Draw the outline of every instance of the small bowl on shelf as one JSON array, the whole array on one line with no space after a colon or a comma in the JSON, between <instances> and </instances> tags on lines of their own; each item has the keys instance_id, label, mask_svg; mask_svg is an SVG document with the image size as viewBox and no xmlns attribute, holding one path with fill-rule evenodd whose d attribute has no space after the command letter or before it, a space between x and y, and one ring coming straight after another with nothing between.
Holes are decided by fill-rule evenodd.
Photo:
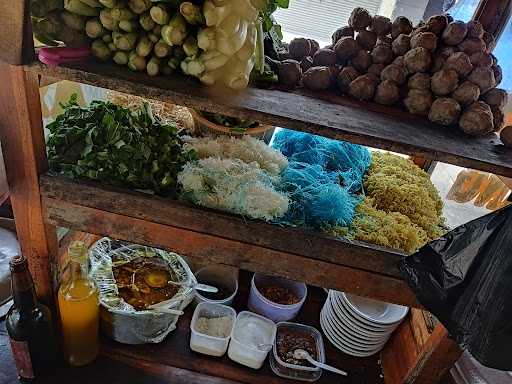
<instances>
[{"instance_id":1,"label":"small bowl on shelf","mask_svg":"<svg viewBox=\"0 0 512 384\"><path fill-rule=\"evenodd\" d=\"M190 326L191 330L190 347L193 351L207 355L219 357L224 355L227 350L233 328L236 318L236 311L232 308L224 305L204 302L198 305L195 310L193 316ZM206 325L215 328L209 332L202 328L202 318L206 318ZM223 326L219 321L215 322L218 318L222 321L230 322L224 331Z\"/></svg>"},{"instance_id":2,"label":"small bowl on shelf","mask_svg":"<svg viewBox=\"0 0 512 384\"><path fill-rule=\"evenodd\" d=\"M204 302L231 306L238 291L238 270L234 268L222 265L211 265L202 268L195 272L195 276L198 283L214 286L219 290L215 293L196 291L195 302L197 304Z\"/></svg>"},{"instance_id":3,"label":"small bowl on shelf","mask_svg":"<svg viewBox=\"0 0 512 384\"><path fill-rule=\"evenodd\" d=\"M315 360L321 363L325 363L325 353L322 335L316 328L297 323L283 322L279 322L277 326L276 338L273 346L273 350L269 357L271 370L278 376L294 380L313 382L319 379L322 374L322 369L312 366L304 360L296 360L293 356L293 351L298 348L306 350Z\"/></svg>"},{"instance_id":4,"label":"small bowl on shelf","mask_svg":"<svg viewBox=\"0 0 512 384\"><path fill-rule=\"evenodd\" d=\"M273 129L273 126L256 122L254 127L248 127L243 129L231 126L222 125L207 118L208 114L193 109L189 109L191 115L192 115L195 125L195 132L203 134L230 135L235 136L250 135L256 137L263 137L266 131Z\"/></svg>"},{"instance_id":5,"label":"small bowl on shelf","mask_svg":"<svg viewBox=\"0 0 512 384\"><path fill-rule=\"evenodd\" d=\"M291 320L296 316L302 307L307 297L307 287L305 283L295 281L283 278L256 273L252 277L250 293L248 301L248 308L252 311L268 318L275 322L279 322Z\"/></svg>"}]
</instances>

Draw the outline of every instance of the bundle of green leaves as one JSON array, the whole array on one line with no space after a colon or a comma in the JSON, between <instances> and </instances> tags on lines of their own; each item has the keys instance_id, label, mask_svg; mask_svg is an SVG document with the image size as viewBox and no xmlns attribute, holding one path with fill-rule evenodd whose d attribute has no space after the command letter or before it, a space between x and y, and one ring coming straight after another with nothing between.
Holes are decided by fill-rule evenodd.
<instances>
[{"instance_id":1,"label":"bundle of green leaves","mask_svg":"<svg viewBox=\"0 0 512 384\"><path fill-rule=\"evenodd\" d=\"M67 104L62 104L64 112L46 127L51 131L47 141L48 159L51 171L73 178L84 178L96 180L109 184L127 187L164 196L177 196L176 178L185 163L196 158L194 151L184 151L178 129L172 125L162 124L151 112L147 103L138 111L134 112L110 102L94 101L86 108L78 106L76 95L73 95Z\"/></svg>"}]
</instances>

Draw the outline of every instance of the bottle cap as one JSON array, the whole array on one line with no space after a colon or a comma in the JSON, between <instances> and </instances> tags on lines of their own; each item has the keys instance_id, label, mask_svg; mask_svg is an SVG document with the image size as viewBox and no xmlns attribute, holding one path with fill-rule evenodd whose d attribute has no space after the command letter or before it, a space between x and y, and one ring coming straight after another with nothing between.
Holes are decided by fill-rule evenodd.
<instances>
[{"instance_id":1,"label":"bottle cap","mask_svg":"<svg viewBox=\"0 0 512 384\"><path fill-rule=\"evenodd\" d=\"M12 258L9 263L10 269L12 273L23 271L27 269L28 267L28 262L26 258L21 255L17 255L13 257Z\"/></svg>"}]
</instances>

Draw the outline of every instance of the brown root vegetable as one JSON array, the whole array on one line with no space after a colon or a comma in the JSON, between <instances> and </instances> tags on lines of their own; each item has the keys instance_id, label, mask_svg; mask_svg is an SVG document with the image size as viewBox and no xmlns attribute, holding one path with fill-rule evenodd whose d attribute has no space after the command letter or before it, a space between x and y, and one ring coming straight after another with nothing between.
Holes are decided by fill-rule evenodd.
<instances>
[{"instance_id":1,"label":"brown root vegetable","mask_svg":"<svg viewBox=\"0 0 512 384\"><path fill-rule=\"evenodd\" d=\"M482 38L484 34L484 29L482 25L479 21L474 20L470 20L467 24L468 31L467 36L471 38Z\"/></svg>"},{"instance_id":2,"label":"brown root vegetable","mask_svg":"<svg viewBox=\"0 0 512 384\"><path fill-rule=\"evenodd\" d=\"M409 112L413 114L426 116L429 112L433 101L432 93L427 89L410 89L407 96L404 100L404 104Z\"/></svg>"},{"instance_id":3,"label":"brown root vegetable","mask_svg":"<svg viewBox=\"0 0 512 384\"><path fill-rule=\"evenodd\" d=\"M349 88L349 94L355 98L361 100L372 100L374 95L376 86L376 82L374 78L368 74L364 75L358 77L350 83Z\"/></svg>"},{"instance_id":4,"label":"brown root vegetable","mask_svg":"<svg viewBox=\"0 0 512 384\"><path fill-rule=\"evenodd\" d=\"M448 46L444 45L444 46L439 47L437 51L436 50L436 54L440 56L444 56L446 58L455 53L458 52L456 47L452 46Z\"/></svg>"},{"instance_id":5,"label":"brown root vegetable","mask_svg":"<svg viewBox=\"0 0 512 384\"><path fill-rule=\"evenodd\" d=\"M449 94L457 88L458 84L458 75L455 70L447 69L443 69L433 74L431 81L431 89L435 95L444 96Z\"/></svg>"},{"instance_id":6,"label":"brown root vegetable","mask_svg":"<svg viewBox=\"0 0 512 384\"><path fill-rule=\"evenodd\" d=\"M302 76L302 72L300 64L297 60L288 59L280 62L278 69L278 74L279 82L287 86L296 86L300 81Z\"/></svg>"},{"instance_id":7,"label":"brown root vegetable","mask_svg":"<svg viewBox=\"0 0 512 384\"><path fill-rule=\"evenodd\" d=\"M434 15L429 18L425 24L428 30L433 33L437 35L441 35L448 23L448 21L445 15Z\"/></svg>"},{"instance_id":8,"label":"brown root vegetable","mask_svg":"<svg viewBox=\"0 0 512 384\"><path fill-rule=\"evenodd\" d=\"M337 57L336 52L330 49L329 49L324 48L319 50L314 54L313 59L313 66L328 66L335 65L337 61Z\"/></svg>"},{"instance_id":9,"label":"brown root vegetable","mask_svg":"<svg viewBox=\"0 0 512 384\"><path fill-rule=\"evenodd\" d=\"M409 89L425 89L430 90L430 82L431 80L429 75L425 73L418 72L409 78L407 85Z\"/></svg>"},{"instance_id":10,"label":"brown root vegetable","mask_svg":"<svg viewBox=\"0 0 512 384\"><path fill-rule=\"evenodd\" d=\"M392 50L395 55L396 56L400 56L404 55L410 50L411 46L411 39L409 35L401 34L397 37L397 38L393 40L392 45Z\"/></svg>"},{"instance_id":11,"label":"brown root vegetable","mask_svg":"<svg viewBox=\"0 0 512 384\"><path fill-rule=\"evenodd\" d=\"M332 42L334 46L342 37L354 37L354 30L353 28L349 26L345 26L338 29L333 33L332 38Z\"/></svg>"},{"instance_id":12,"label":"brown root vegetable","mask_svg":"<svg viewBox=\"0 0 512 384\"><path fill-rule=\"evenodd\" d=\"M312 56L320 49L320 45L316 40L312 39L308 39L310 43L310 51L308 56Z\"/></svg>"},{"instance_id":13,"label":"brown root vegetable","mask_svg":"<svg viewBox=\"0 0 512 384\"><path fill-rule=\"evenodd\" d=\"M359 31L356 37L356 42L364 49L368 51L370 51L375 47L377 40L377 34L374 32L366 30Z\"/></svg>"},{"instance_id":14,"label":"brown root vegetable","mask_svg":"<svg viewBox=\"0 0 512 384\"><path fill-rule=\"evenodd\" d=\"M454 70L460 75L465 77L470 74L473 69L473 66L470 59L468 55L463 52L456 52L448 57L445 63L444 68L450 70Z\"/></svg>"},{"instance_id":15,"label":"brown root vegetable","mask_svg":"<svg viewBox=\"0 0 512 384\"><path fill-rule=\"evenodd\" d=\"M382 81L389 80L397 84L403 84L406 80L406 74L404 68L400 66L393 64L389 64L391 65L386 66L381 73L380 77Z\"/></svg>"},{"instance_id":16,"label":"brown root vegetable","mask_svg":"<svg viewBox=\"0 0 512 384\"><path fill-rule=\"evenodd\" d=\"M370 29L373 32L380 36L388 35L391 31L392 25L391 20L387 17L379 15L377 15L373 17Z\"/></svg>"},{"instance_id":17,"label":"brown root vegetable","mask_svg":"<svg viewBox=\"0 0 512 384\"><path fill-rule=\"evenodd\" d=\"M313 58L309 56L306 56L300 63L301 69L303 73L307 71L309 68L313 67Z\"/></svg>"},{"instance_id":18,"label":"brown root vegetable","mask_svg":"<svg viewBox=\"0 0 512 384\"><path fill-rule=\"evenodd\" d=\"M481 93L484 93L490 89L496 86L496 82L493 70L491 68L481 67L475 67L468 77L468 81L469 80L476 84L480 87Z\"/></svg>"},{"instance_id":19,"label":"brown root vegetable","mask_svg":"<svg viewBox=\"0 0 512 384\"><path fill-rule=\"evenodd\" d=\"M456 90L452 94L452 98L456 100L462 107L466 107L479 99L480 95L480 88L475 84L469 81L465 81L458 86Z\"/></svg>"},{"instance_id":20,"label":"brown root vegetable","mask_svg":"<svg viewBox=\"0 0 512 384\"><path fill-rule=\"evenodd\" d=\"M459 21L455 21L448 24L444 31L442 35L442 39L445 44L454 46L459 44L463 41L467 34L468 30L466 23Z\"/></svg>"},{"instance_id":21,"label":"brown root vegetable","mask_svg":"<svg viewBox=\"0 0 512 384\"><path fill-rule=\"evenodd\" d=\"M386 45L390 47L392 46L393 39L391 37L387 36L379 36L377 40L377 44L375 45Z\"/></svg>"},{"instance_id":22,"label":"brown root vegetable","mask_svg":"<svg viewBox=\"0 0 512 384\"><path fill-rule=\"evenodd\" d=\"M493 65L493 61L492 56L484 52L476 52L470 55L470 60L473 66L477 66L490 67Z\"/></svg>"},{"instance_id":23,"label":"brown root vegetable","mask_svg":"<svg viewBox=\"0 0 512 384\"><path fill-rule=\"evenodd\" d=\"M415 48L422 47L430 51L434 51L437 47L437 42L438 38L434 33L430 32L421 32L417 34L414 34L411 38L410 42L411 48Z\"/></svg>"},{"instance_id":24,"label":"brown root vegetable","mask_svg":"<svg viewBox=\"0 0 512 384\"><path fill-rule=\"evenodd\" d=\"M430 121L436 123L446 126L456 123L460 115L461 109L460 104L455 100L451 98L442 97L437 99L433 102L429 112L428 117Z\"/></svg>"},{"instance_id":25,"label":"brown root vegetable","mask_svg":"<svg viewBox=\"0 0 512 384\"><path fill-rule=\"evenodd\" d=\"M394 57L392 49L389 46L381 44L375 47L371 52L372 60L375 63L388 64L392 62Z\"/></svg>"},{"instance_id":26,"label":"brown root vegetable","mask_svg":"<svg viewBox=\"0 0 512 384\"><path fill-rule=\"evenodd\" d=\"M495 83L497 87L501 82L503 77L502 72L502 67L496 64L491 67L491 69L493 72L495 79Z\"/></svg>"},{"instance_id":27,"label":"brown root vegetable","mask_svg":"<svg viewBox=\"0 0 512 384\"><path fill-rule=\"evenodd\" d=\"M459 128L468 135L478 136L485 135L493 131L494 128L493 115L489 105L483 102L477 101L469 106L462 114L459 121Z\"/></svg>"},{"instance_id":28,"label":"brown root vegetable","mask_svg":"<svg viewBox=\"0 0 512 384\"><path fill-rule=\"evenodd\" d=\"M404 56L398 56L393 60L392 64L395 64L400 66L404 68L405 70L405 67Z\"/></svg>"},{"instance_id":29,"label":"brown root vegetable","mask_svg":"<svg viewBox=\"0 0 512 384\"><path fill-rule=\"evenodd\" d=\"M354 67L348 66L342 69L338 74L337 78L337 82L339 89L343 92L348 92L349 87L350 83L361 75Z\"/></svg>"},{"instance_id":30,"label":"brown root vegetable","mask_svg":"<svg viewBox=\"0 0 512 384\"><path fill-rule=\"evenodd\" d=\"M411 33L413 29L413 25L409 19L403 16L399 16L393 21L392 26L391 34L393 39L394 39L401 34L403 34L407 35Z\"/></svg>"},{"instance_id":31,"label":"brown root vegetable","mask_svg":"<svg viewBox=\"0 0 512 384\"><path fill-rule=\"evenodd\" d=\"M363 72L367 70L372 64L372 60L371 56L368 52L364 50L360 50L356 56L350 61L351 65L357 69L358 71Z\"/></svg>"},{"instance_id":32,"label":"brown root vegetable","mask_svg":"<svg viewBox=\"0 0 512 384\"><path fill-rule=\"evenodd\" d=\"M290 42L289 47L289 52L292 58L299 61L303 59L306 56L308 56L311 50L311 43L308 39L302 38L295 38Z\"/></svg>"},{"instance_id":33,"label":"brown root vegetable","mask_svg":"<svg viewBox=\"0 0 512 384\"><path fill-rule=\"evenodd\" d=\"M512 148L512 126L508 126L504 128L503 128L500 133L500 138L503 144L507 147L508 147Z\"/></svg>"},{"instance_id":34,"label":"brown root vegetable","mask_svg":"<svg viewBox=\"0 0 512 384\"><path fill-rule=\"evenodd\" d=\"M393 105L399 100L400 92L398 85L394 82L390 80L384 80L377 86L374 99L377 103L385 105Z\"/></svg>"},{"instance_id":35,"label":"brown root vegetable","mask_svg":"<svg viewBox=\"0 0 512 384\"><path fill-rule=\"evenodd\" d=\"M329 67L325 66L319 66L317 67L313 67L307 70L302 76L302 81L304 86L309 89L318 91L321 90L325 90L329 88L331 84L331 71Z\"/></svg>"},{"instance_id":36,"label":"brown root vegetable","mask_svg":"<svg viewBox=\"0 0 512 384\"><path fill-rule=\"evenodd\" d=\"M477 52L485 52L486 50L485 42L482 39L478 38L466 38L463 42L458 45L458 49L463 52L469 55L470 55Z\"/></svg>"},{"instance_id":37,"label":"brown root vegetable","mask_svg":"<svg viewBox=\"0 0 512 384\"><path fill-rule=\"evenodd\" d=\"M434 55L434 63L433 61L432 66L430 69L430 73L435 73L440 70L443 69L446 63L446 57L439 55Z\"/></svg>"},{"instance_id":38,"label":"brown root vegetable","mask_svg":"<svg viewBox=\"0 0 512 384\"><path fill-rule=\"evenodd\" d=\"M494 54L490 53L489 54L492 60L492 65L498 65L498 60L496 56Z\"/></svg>"},{"instance_id":39,"label":"brown root vegetable","mask_svg":"<svg viewBox=\"0 0 512 384\"><path fill-rule=\"evenodd\" d=\"M496 43L494 36L490 33L486 31L485 31L482 37L482 39L484 42L486 46L486 53L490 53L494 48Z\"/></svg>"},{"instance_id":40,"label":"brown root vegetable","mask_svg":"<svg viewBox=\"0 0 512 384\"><path fill-rule=\"evenodd\" d=\"M508 103L508 94L505 90L497 88L492 88L494 89L491 89L482 96L482 100L484 101L491 106L502 108Z\"/></svg>"},{"instance_id":41,"label":"brown root vegetable","mask_svg":"<svg viewBox=\"0 0 512 384\"><path fill-rule=\"evenodd\" d=\"M366 9L359 7L353 9L348 22L349 24L354 30L359 31L366 29L372 23L372 18L370 14Z\"/></svg>"},{"instance_id":42,"label":"brown root vegetable","mask_svg":"<svg viewBox=\"0 0 512 384\"><path fill-rule=\"evenodd\" d=\"M357 54L361 48L356 41L356 40L350 37L343 37L339 39L334 48L339 61L342 63L344 63L357 55Z\"/></svg>"},{"instance_id":43,"label":"brown root vegetable","mask_svg":"<svg viewBox=\"0 0 512 384\"><path fill-rule=\"evenodd\" d=\"M380 75L383 70L386 66L386 65L379 63L374 63L368 68L367 73L370 74L374 75L378 78L380 78Z\"/></svg>"},{"instance_id":44,"label":"brown root vegetable","mask_svg":"<svg viewBox=\"0 0 512 384\"><path fill-rule=\"evenodd\" d=\"M426 49L422 47L417 47L419 48L412 49L404 55L404 61L407 68L410 73L425 72L429 70L432 64L432 56L430 52Z\"/></svg>"},{"instance_id":45,"label":"brown root vegetable","mask_svg":"<svg viewBox=\"0 0 512 384\"><path fill-rule=\"evenodd\" d=\"M505 117L504 113L502 109L498 107L491 106L491 111L493 115L493 121L494 131L497 132L501 130L504 124L505 118Z\"/></svg>"},{"instance_id":46,"label":"brown root vegetable","mask_svg":"<svg viewBox=\"0 0 512 384\"><path fill-rule=\"evenodd\" d=\"M278 53L278 57L279 61L283 61L289 59L293 59L287 50L283 50L279 52Z\"/></svg>"}]
</instances>

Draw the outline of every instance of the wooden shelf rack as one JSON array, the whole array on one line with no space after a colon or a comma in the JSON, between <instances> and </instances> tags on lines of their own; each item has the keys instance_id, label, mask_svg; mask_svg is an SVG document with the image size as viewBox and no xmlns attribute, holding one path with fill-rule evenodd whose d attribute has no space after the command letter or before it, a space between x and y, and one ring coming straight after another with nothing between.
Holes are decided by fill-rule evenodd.
<instances>
[{"instance_id":1,"label":"wooden shelf rack","mask_svg":"<svg viewBox=\"0 0 512 384\"><path fill-rule=\"evenodd\" d=\"M201 110L256 120L276 126L298 130L368 146L411 155L502 175L512 177L512 152L504 147L495 134L478 138L467 136L450 128L435 125L424 119L393 108L381 106L374 103L358 102L350 98L327 93L289 92L251 88L241 93L231 93L206 87L194 80L183 76L151 77L111 63L100 63L92 61L68 64L61 66L48 66L38 62L25 66L25 70L36 73L41 76L82 83L195 108Z\"/></svg>"},{"instance_id":2,"label":"wooden shelf rack","mask_svg":"<svg viewBox=\"0 0 512 384\"><path fill-rule=\"evenodd\" d=\"M305 281L312 285L338 289L381 300L419 307L413 294L401 278L396 264L404 254L387 249L357 242L349 242L324 234L272 225L190 205L183 202L159 198L96 184L73 181L49 175L42 124L39 91L40 78L69 80L187 106L195 109L254 119L262 122L368 146L412 155L427 161L440 161L512 178L512 152L506 151L495 135L481 138L468 137L397 110L326 93L313 94L303 91L288 92L250 88L244 92L229 94L199 85L196 81L178 76L152 78L108 63L87 62L51 67L35 62L27 1L7 0L7 13L0 16L0 28L7 43L0 46L0 135L18 236L23 254L27 257L39 298L52 306L64 252L57 241L56 226L65 226L75 230L173 249L195 260L228 264L245 270L265 272ZM105 341L104 355L115 361L131 365L153 377L168 376L175 384L192 382L226 384L239 383L254 384L283 382L266 371L255 374L222 361L213 363L186 350L188 318L184 317L172 342L156 346L128 347ZM461 353L440 324L430 333L419 327L412 314L396 331L380 356L385 384L436 384ZM511 1L482 0L476 16L488 31L496 32L505 21ZM319 295L302 319L315 322L315 315L323 301ZM353 358L355 368L365 369L376 363ZM105 360L99 360L99 367L109 366ZM371 383L382 381L376 377ZM331 349L329 356L337 354Z\"/></svg>"}]
</instances>

